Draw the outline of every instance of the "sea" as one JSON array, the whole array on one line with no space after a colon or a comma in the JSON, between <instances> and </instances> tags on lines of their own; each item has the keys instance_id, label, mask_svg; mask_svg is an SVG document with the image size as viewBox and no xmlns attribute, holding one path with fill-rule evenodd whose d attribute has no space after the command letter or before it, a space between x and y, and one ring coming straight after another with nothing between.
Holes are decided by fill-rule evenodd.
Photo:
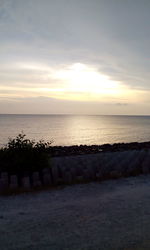
<instances>
[{"instance_id":1,"label":"sea","mask_svg":"<svg viewBox=\"0 0 150 250\"><path fill-rule=\"evenodd\" d=\"M150 116L121 116L87 115L16 115L0 114L0 148L6 145L9 138L15 138L19 133L23 132L26 136L27 139L32 139L36 141L42 140L49 141L53 141L52 145L64 146L77 145L100 145L108 143L113 144L113 143L132 142L141 142L150 141Z\"/></svg>"}]
</instances>

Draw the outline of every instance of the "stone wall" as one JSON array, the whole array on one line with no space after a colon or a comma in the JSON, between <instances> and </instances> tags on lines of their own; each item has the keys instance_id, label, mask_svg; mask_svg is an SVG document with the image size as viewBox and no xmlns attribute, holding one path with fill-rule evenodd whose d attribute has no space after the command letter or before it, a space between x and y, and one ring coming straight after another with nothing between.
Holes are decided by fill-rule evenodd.
<instances>
[{"instance_id":1,"label":"stone wall","mask_svg":"<svg viewBox=\"0 0 150 250\"><path fill-rule=\"evenodd\" d=\"M50 163L51 167L43 170L39 172L34 172L29 176L25 176L21 177L16 175L10 175L4 172L0 173L0 193L3 193L7 191L15 191L19 189L25 191L33 189L45 187L50 186L54 186L62 184L70 184L86 182L93 181L99 181L116 178L125 177L142 174L146 174L150 173L150 150L129 150L131 151L115 152L108 152L102 153L81 155L75 156L70 156L54 157L50 159Z\"/></svg>"}]
</instances>

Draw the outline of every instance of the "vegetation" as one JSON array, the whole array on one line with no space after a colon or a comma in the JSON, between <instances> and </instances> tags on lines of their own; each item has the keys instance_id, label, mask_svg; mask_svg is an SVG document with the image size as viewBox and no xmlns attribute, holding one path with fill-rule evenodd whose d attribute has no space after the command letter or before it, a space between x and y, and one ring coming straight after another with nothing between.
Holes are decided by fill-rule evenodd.
<instances>
[{"instance_id":1,"label":"vegetation","mask_svg":"<svg viewBox=\"0 0 150 250\"><path fill-rule=\"evenodd\" d=\"M11 174L16 174L25 175L30 173L34 171L39 171L42 169L50 166L49 162L50 154L48 149L52 143L52 141L48 142L44 142L43 140L36 142L32 140L28 139L26 139L26 135L22 132L17 137L12 139L10 138L7 145L4 148L0 149L0 172L5 171L9 172Z\"/></svg>"}]
</instances>

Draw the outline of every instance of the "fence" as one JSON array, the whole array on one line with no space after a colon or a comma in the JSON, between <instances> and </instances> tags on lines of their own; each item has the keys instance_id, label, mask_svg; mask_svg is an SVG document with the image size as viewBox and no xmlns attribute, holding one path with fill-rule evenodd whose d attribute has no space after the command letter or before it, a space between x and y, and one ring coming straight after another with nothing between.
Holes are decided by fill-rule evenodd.
<instances>
[{"instance_id":1,"label":"fence","mask_svg":"<svg viewBox=\"0 0 150 250\"><path fill-rule=\"evenodd\" d=\"M95 181L99 181L116 178L132 176L133 175L146 174L150 173L150 150L128 150L130 151L116 152L111 152L92 154L73 156L53 157L51 160L51 167L44 169L39 172L33 172L28 176L24 176L10 175L6 172L0 173L0 193L3 193L7 191L14 191L19 189L27 191L36 188L40 188L48 186L56 186L62 184L71 184L84 182Z\"/></svg>"}]
</instances>

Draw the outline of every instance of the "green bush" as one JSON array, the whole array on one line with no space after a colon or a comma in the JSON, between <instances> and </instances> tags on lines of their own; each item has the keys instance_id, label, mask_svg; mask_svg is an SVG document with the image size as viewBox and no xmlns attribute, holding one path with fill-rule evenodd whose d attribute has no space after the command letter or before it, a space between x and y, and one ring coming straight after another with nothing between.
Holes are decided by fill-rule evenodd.
<instances>
[{"instance_id":1,"label":"green bush","mask_svg":"<svg viewBox=\"0 0 150 250\"><path fill-rule=\"evenodd\" d=\"M10 138L7 145L4 148L0 149L0 172L5 171L9 172L11 174L20 174L22 175L30 173L34 171L39 171L42 169L50 166L49 162L50 156L50 155L47 150L50 146L52 142L43 142L45 141L41 140L38 142L28 139L26 139L26 135L22 133L20 133L17 137L12 139Z\"/></svg>"}]
</instances>

